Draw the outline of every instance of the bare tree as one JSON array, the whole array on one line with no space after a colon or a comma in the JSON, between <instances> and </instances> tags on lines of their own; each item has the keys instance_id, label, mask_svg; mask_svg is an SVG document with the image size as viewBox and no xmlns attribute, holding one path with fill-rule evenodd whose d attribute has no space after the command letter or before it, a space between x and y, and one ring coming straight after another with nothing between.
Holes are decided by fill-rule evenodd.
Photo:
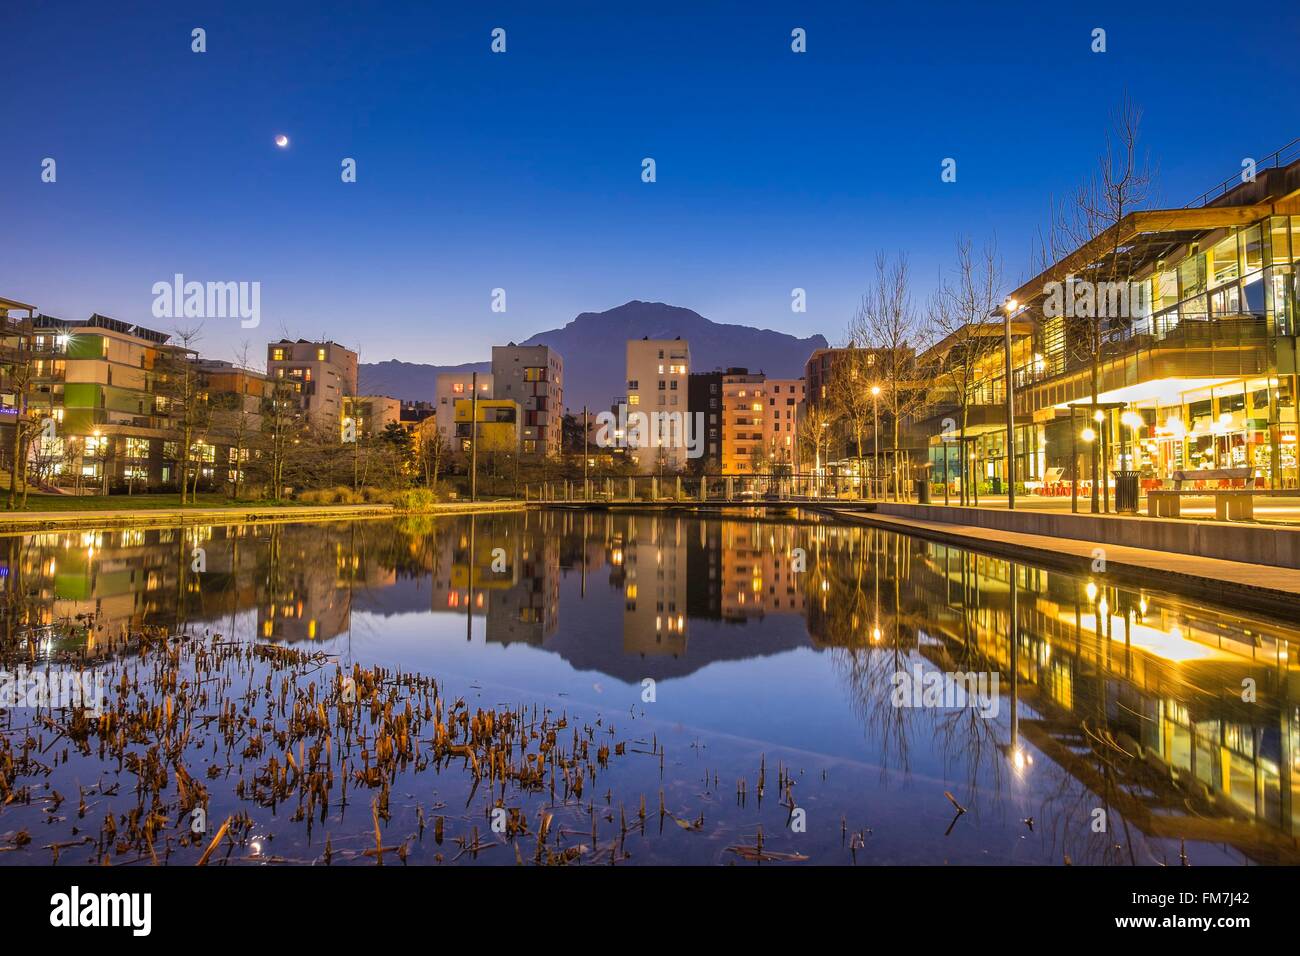
<instances>
[{"instance_id":1,"label":"bare tree","mask_svg":"<svg viewBox=\"0 0 1300 956\"><path fill-rule=\"evenodd\" d=\"M158 363L155 368L158 378L158 390L165 403L166 411L177 437L178 445L176 460L179 471L181 505L186 504L190 494L190 477L194 463L194 445L204 439L210 422L210 408L200 380L199 370L193 361L202 326L175 329L174 335L179 344L168 344L161 347ZM193 469L196 489L199 469Z\"/></svg>"},{"instance_id":2,"label":"bare tree","mask_svg":"<svg viewBox=\"0 0 1300 956\"><path fill-rule=\"evenodd\" d=\"M1126 217L1150 203L1154 189L1154 175L1144 154L1139 153L1139 136L1142 113L1126 94L1112 116L1113 129L1107 134L1103 150L1093 174L1061 203L1053 203L1048 237L1040 241L1039 257L1044 271L1063 258L1104 234L1109 236L1107 253L1083 265L1075 273L1079 281L1093 284L1094 291L1118 282L1130 283L1136 263L1132 248L1126 245L1119 226ZM1125 324L1127 317L1106 316L1104 308L1090 308L1087 315L1063 318L1070 366L1088 364L1090 373L1089 388L1093 418L1097 417L1102 368L1112 333ZM1099 511L1098 464L1099 442L1092 442L1092 512Z\"/></svg>"},{"instance_id":3,"label":"bare tree","mask_svg":"<svg viewBox=\"0 0 1300 956\"><path fill-rule=\"evenodd\" d=\"M856 319L848 327L846 345L835 354L827 386L827 409L833 430L839 430L855 452L859 476L863 472L864 444L868 427L874 425L874 413L873 398L870 389L877 373L874 354L865 347L861 337L862 331Z\"/></svg>"},{"instance_id":4,"label":"bare tree","mask_svg":"<svg viewBox=\"0 0 1300 956\"><path fill-rule=\"evenodd\" d=\"M878 386L881 391L874 401L869 389L866 399L873 410L878 407L889 424L893 497L898 497L903 475L900 459L900 437L903 423L924 408L928 400L928 389L918 356L921 334L920 316L912 304L908 259L901 253L892 262L882 253L876 256L874 280L865 294L850 326L850 337L868 347L874 370L871 384ZM882 423L876 420L872 425L879 435Z\"/></svg>"},{"instance_id":5,"label":"bare tree","mask_svg":"<svg viewBox=\"0 0 1300 956\"><path fill-rule=\"evenodd\" d=\"M418 438L419 456L426 486L431 490L436 490L440 468L448 450L444 435L438 427L435 416L430 416L418 427Z\"/></svg>"},{"instance_id":6,"label":"bare tree","mask_svg":"<svg viewBox=\"0 0 1300 956\"><path fill-rule=\"evenodd\" d=\"M262 454L262 464L266 471L267 485L274 500L280 500L284 495L289 462L303 435L303 424L298 412L295 393L291 384L283 379L272 379L270 393L263 401L262 428L259 443Z\"/></svg>"},{"instance_id":7,"label":"bare tree","mask_svg":"<svg viewBox=\"0 0 1300 956\"><path fill-rule=\"evenodd\" d=\"M252 446L259 427L264 395L260 390L256 396L237 392L218 397L211 397L213 423L229 443L231 477L229 481L232 499L238 499L252 453ZM250 345L246 339L236 354L236 364L242 369L250 371L249 361Z\"/></svg>"},{"instance_id":8,"label":"bare tree","mask_svg":"<svg viewBox=\"0 0 1300 956\"><path fill-rule=\"evenodd\" d=\"M829 456L831 436L834 422L833 410L826 401L807 405L801 423L796 437L800 447L800 456L803 462L811 460L820 477L821 470Z\"/></svg>"},{"instance_id":9,"label":"bare tree","mask_svg":"<svg viewBox=\"0 0 1300 956\"><path fill-rule=\"evenodd\" d=\"M19 506L18 495L20 483L25 504L27 488L26 477L26 464L28 444L39 422L34 422L29 414L29 396L35 371L32 343L33 323L30 315L23 319L15 319L4 313L3 328L0 332L3 347L0 362L8 389L12 390L14 397L14 429L12 437L10 482L6 508L13 510Z\"/></svg>"},{"instance_id":10,"label":"bare tree","mask_svg":"<svg viewBox=\"0 0 1300 956\"><path fill-rule=\"evenodd\" d=\"M1003 324L991 318L1002 301L1002 268L995 242L989 241L977 255L969 239L958 238L956 274L943 281L929 307L930 319L937 333L944 336L933 351L933 371L940 393L954 404L959 442L959 467L961 504L968 503L970 477L965 450L970 409L981 402L982 377L981 366L999 352L1003 342ZM952 430L945 425L945 435Z\"/></svg>"}]
</instances>

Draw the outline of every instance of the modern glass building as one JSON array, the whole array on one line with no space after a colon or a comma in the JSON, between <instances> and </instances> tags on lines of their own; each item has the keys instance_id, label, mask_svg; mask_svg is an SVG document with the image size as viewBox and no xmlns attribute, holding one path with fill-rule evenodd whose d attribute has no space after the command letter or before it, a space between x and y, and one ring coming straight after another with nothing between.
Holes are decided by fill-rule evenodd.
<instances>
[{"instance_id":1,"label":"modern glass building","mask_svg":"<svg viewBox=\"0 0 1300 956\"><path fill-rule=\"evenodd\" d=\"M1228 481L1275 489L1300 488L1297 458L1297 263L1300 259L1300 144L1300 140L1261 163L1252 182L1231 181L1187 208L1133 212L1011 293L1017 325L1033 329L1028 338L1017 337L1014 351L1016 478L1028 493L1062 493L1077 466L1081 485L1089 481L1090 442L1106 446L1109 469L1123 466L1140 471L1145 488L1174 480L1209 487ZM1005 479L1005 418L993 422L1003 398L1004 361L999 349L982 356L975 407L979 424L968 450L988 491ZM953 457L952 436L933 407L929 418L931 475L939 481L945 447Z\"/></svg>"}]
</instances>

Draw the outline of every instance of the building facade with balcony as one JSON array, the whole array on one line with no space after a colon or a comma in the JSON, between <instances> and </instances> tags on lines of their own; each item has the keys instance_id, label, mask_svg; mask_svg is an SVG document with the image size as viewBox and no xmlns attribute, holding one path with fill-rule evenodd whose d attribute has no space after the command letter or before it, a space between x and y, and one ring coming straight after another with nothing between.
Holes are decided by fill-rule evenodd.
<instances>
[{"instance_id":1,"label":"building facade with balcony","mask_svg":"<svg viewBox=\"0 0 1300 956\"><path fill-rule=\"evenodd\" d=\"M358 394L358 360L356 352L331 341L282 340L267 345L267 376L274 381L282 382L292 390L298 409L319 428L337 431L344 416L344 398Z\"/></svg>"},{"instance_id":2,"label":"building facade with balcony","mask_svg":"<svg viewBox=\"0 0 1300 956\"><path fill-rule=\"evenodd\" d=\"M39 483L111 486L120 480L133 489L168 485L178 478L176 445L171 406L175 400L168 387L168 371L194 358L190 351L171 344L169 334L96 314L86 320L72 321L40 314L33 319L32 382L28 398L28 414L40 427L35 428L28 452L27 467ZM197 453L203 462L216 459L202 448Z\"/></svg>"},{"instance_id":3,"label":"building facade with balcony","mask_svg":"<svg viewBox=\"0 0 1300 956\"><path fill-rule=\"evenodd\" d=\"M561 454L563 437L563 359L557 351L545 345L522 346L511 343L492 347L492 393L494 398L514 401L520 408L520 453L527 458L536 459L554 457Z\"/></svg>"},{"instance_id":4,"label":"building facade with balcony","mask_svg":"<svg viewBox=\"0 0 1300 956\"><path fill-rule=\"evenodd\" d=\"M805 400L805 381L801 379L783 379L767 378L764 383L763 452L766 458L769 472L788 474L799 470L800 451L798 441L799 404Z\"/></svg>"},{"instance_id":5,"label":"building facade with balcony","mask_svg":"<svg viewBox=\"0 0 1300 956\"><path fill-rule=\"evenodd\" d=\"M751 373L746 368L728 368L722 375L723 406L722 465L724 474L733 475L759 474L768 471L764 446L764 433L766 413L765 376L760 373Z\"/></svg>"}]
</instances>

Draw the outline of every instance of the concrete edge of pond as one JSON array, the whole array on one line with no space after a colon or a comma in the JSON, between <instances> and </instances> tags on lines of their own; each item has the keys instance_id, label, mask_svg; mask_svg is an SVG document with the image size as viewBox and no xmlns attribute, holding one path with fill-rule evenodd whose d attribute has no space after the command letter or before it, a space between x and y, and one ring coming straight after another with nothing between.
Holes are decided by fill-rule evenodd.
<instances>
[{"instance_id":1,"label":"concrete edge of pond","mask_svg":"<svg viewBox=\"0 0 1300 956\"><path fill-rule=\"evenodd\" d=\"M834 505L805 505L805 509L843 522L873 526L965 547L1007 558L1018 558L1064 572L1102 577L1092 570L1101 548L1105 563L1104 577L1120 583L1151 587L1223 605L1230 605L1293 619L1300 599L1300 570L1102 542L988 528L871 511L837 509Z\"/></svg>"},{"instance_id":2,"label":"concrete edge of pond","mask_svg":"<svg viewBox=\"0 0 1300 956\"><path fill-rule=\"evenodd\" d=\"M274 506L262 507L225 507L124 509L0 514L0 534L16 534L65 529L112 529L132 527L230 523L235 524L339 520L369 518L432 516L523 511L523 501L491 501L487 502L444 502L420 511L397 510L390 504Z\"/></svg>"},{"instance_id":3,"label":"concrete edge of pond","mask_svg":"<svg viewBox=\"0 0 1300 956\"><path fill-rule=\"evenodd\" d=\"M1248 554L1253 563L1291 569L1300 569L1300 526L1242 521L1220 521L1132 515L1077 513L1023 509L1013 511L952 505L881 501L869 505L869 509L879 514L1003 531L1093 542L1101 546L1123 546L1235 562Z\"/></svg>"}]
</instances>

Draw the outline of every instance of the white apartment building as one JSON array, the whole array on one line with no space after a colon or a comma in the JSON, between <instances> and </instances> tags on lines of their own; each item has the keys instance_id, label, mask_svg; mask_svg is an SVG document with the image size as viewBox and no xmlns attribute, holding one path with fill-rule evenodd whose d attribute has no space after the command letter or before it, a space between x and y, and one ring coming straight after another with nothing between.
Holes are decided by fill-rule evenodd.
<instances>
[{"instance_id":1,"label":"white apartment building","mask_svg":"<svg viewBox=\"0 0 1300 956\"><path fill-rule=\"evenodd\" d=\"M640 472L674 472L684 468L688 462L685 434L689 416L688 387L690 367L689 342L679 339L644 339L628 340L626 348L627 400L629 418L636 412L646 413L648 426L638 446L630 450Z\"/></svg>"}]
</instances>

